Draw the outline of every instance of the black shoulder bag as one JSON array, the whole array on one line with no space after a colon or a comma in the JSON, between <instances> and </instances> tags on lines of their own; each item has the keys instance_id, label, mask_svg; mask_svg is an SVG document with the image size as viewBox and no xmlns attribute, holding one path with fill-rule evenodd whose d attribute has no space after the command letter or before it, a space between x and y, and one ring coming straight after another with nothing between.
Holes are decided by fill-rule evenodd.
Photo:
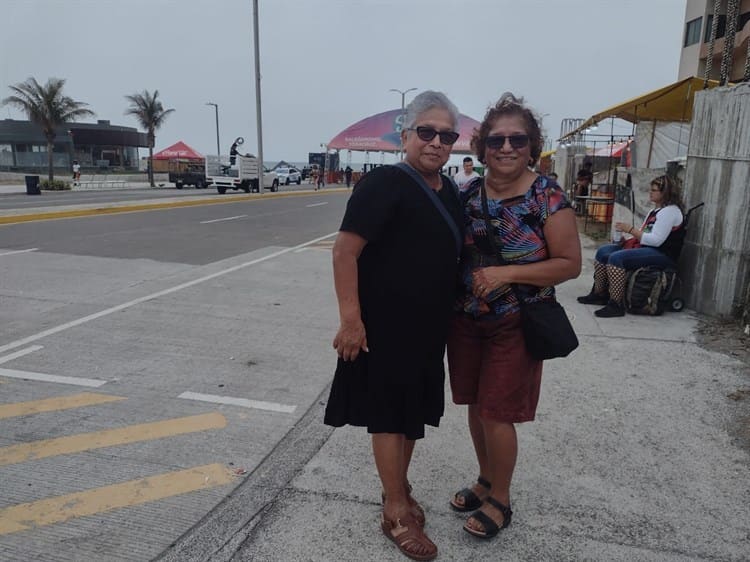
<instances>
[{"instance_id":1,"label":"black shoulder bag","mask_svg":"<svg viewBox=\"0 0 750 562\"><path fill-rule=\"evenodd\" d=\"M521 314L522 329L526 347L530 355L536 359L543 360L568 356L579 344L577 337L564 309L556 299L545 299L533 302L526 302L516 286L512 284L511 287L519 303ZM489 244L502 266L508 264L503 258L494 238L490 218L485 186L483 181L480 188L482 206Z\"/></svg>"}]
</instances>

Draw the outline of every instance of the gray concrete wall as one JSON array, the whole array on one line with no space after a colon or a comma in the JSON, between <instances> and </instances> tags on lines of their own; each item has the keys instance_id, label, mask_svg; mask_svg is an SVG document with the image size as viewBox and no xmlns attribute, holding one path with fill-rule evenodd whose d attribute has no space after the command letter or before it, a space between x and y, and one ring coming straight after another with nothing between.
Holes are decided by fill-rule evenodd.
<instances>
[{"instance_id":1,"label":"gray concrete wall","mask_svg":"<svg viewBox=\"0 0 750 562\"><path fill-rule=\"evenodd\" d=\"M742 316L748 305L746 298L750 272L750 84L743 84L699 92L695 97L692 129L688 152L684 192L684 199L688 207L704 200L705 206L692 217L682 258L683 284L688 305L697 311L720 316Z\"/></svg>"}]
</instances>

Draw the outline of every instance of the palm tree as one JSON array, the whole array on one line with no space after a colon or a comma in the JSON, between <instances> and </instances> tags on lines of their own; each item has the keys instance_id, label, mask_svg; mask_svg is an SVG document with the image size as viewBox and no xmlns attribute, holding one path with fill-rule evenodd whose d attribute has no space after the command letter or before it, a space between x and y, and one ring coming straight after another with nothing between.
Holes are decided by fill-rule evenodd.
<instances>
[{"instance_id":1,"label":"palm tree","mask_svg":"<svg viewBox=\"0 0 750 562\"><path fill-rule=\"evenodd\" d=\"M42 129L47 141L48 167L48 178L51 183L53 179L53 161L54 141L56 137L56 129L67 122L74 121L78 118L95 115L92 111L86 108L88 104L76 101L63 94L62 90L65 83L65 79L49 78L45 85L41 85L33 78L29 78L24 82L9 86L14 94L2 100L2 105L12 105L24 112L28 115L29 120L39 125Z\"/></svg>"},{"instance_id":2,"label":"palm tree","mask_svg":"<svg viewBox=\"0 0 750 562\"><path fill-rule=\"evenodd\" d=\"M155 187L153 172L153 149L155 145L155 131L163 125L168 115L174 111L174 109L169 109L165 110L161 102L157 99L159 94L157 89L152 95L146 90L141 93L124 96L132 104L125 112L126 115L131 115L135 116L140 125L147 131L147 136L149 151L149 161L148 174L151 187Z\"/></svg>"}]
</instances>

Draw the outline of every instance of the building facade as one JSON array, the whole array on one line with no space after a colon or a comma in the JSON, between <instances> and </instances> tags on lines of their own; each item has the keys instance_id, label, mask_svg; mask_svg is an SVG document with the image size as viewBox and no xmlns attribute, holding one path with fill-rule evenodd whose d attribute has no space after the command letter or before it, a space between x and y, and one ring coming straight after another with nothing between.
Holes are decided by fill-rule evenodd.
<instances>
[{"instance_id":1,"label":"building facade","mask_svg":"<svg viewBox=\"0 0 750 562\"><path fill-rule=\"evenodd\" d=\"M711 31L714 15L715 0L687 0L678 79L694 76L704 79L706 69ZM739 7L739 16L737 22L733 51L733 63L727 77L730 82L743 81L750 37L750 0L737 0ZM720 79L721 62L727 28L727 9L729 0L720 0L719 4L717 30L709 79Z\"/></svg>"},{"instance_id":2,"label":"building facade","mask_svg":"<svg viewBox=\"0 0 750 562\"><path fill-rule=\"evenodd\" d=\"M107 120L100 120L96 123L67 123L57 129L53 154L53 164L55 168L70 170L73 160L77 160L82 167L87 168L122 170L138 170L138 147L148 147L147 135L134 128L113 125ZM6 171L44 169L48 166L47 141L40 127L35 123L28 121L6 119L0 121L0 170Z\"/></svg>"}]
</instances>

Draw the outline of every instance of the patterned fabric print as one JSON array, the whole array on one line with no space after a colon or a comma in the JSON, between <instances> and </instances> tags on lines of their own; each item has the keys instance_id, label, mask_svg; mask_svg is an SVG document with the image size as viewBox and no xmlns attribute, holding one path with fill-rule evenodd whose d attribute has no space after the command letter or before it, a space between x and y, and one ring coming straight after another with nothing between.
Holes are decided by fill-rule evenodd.
<instances>
[{"instance_id":1,"label":"patterned fabric print","mask_svg":"<svg viewBox=\"0 0 750 562\"><path fill-rule=\"evenodd\" d=\"M501 249L503 258L507 263L521 264L532 263L547 259L547 250L543 234L543 228L547 218L561 209L570 208L570 203L559 186L555 182L539 175L525 195L502 201L488 198L488 206L497 247ZM466 185L461 195L464 210L465 228L465 237L462 255L461 275L457 310L465 312L475 317L490 319L498 318L518 311L518 299L511 288L501 288L489 294L487 300L479 299L472 294L472 271L478 267L498 266L499 262L488 240L482 208L480 190L481 178ZM526 301L530 302L554 296L554 287L540 288L529 285L516 285L516 289Z\"/></svg>"}]
</instances>

